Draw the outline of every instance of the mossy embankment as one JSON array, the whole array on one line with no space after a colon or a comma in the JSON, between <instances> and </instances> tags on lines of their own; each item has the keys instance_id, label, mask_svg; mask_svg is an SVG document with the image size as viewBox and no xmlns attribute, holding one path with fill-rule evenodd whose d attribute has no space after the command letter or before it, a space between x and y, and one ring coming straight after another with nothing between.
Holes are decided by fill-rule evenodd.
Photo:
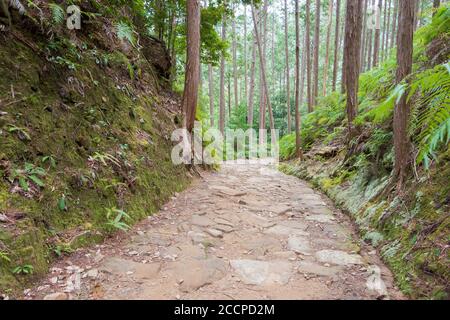
<instances>
[{"instance_id":1,"label":"mossy embankment","mask_svg":"<svg viewBox=\"0 0 450 320\"><path fill-rule=\"evenodd\" d=\"M52 260L79 247L101 241L117 229L113 221L122 209L129 217L122 217L120 221L130 225L155 212L172 194L183 189L188 183L185 168L173 166L171 159L171 133L177 126L180 116L179 100L167 87L168 58L163 44L146 35L145 26L130 13L127 5L97 6L90 1L83 3L82 11L91 13L83 18L89 22L83 30L67 31L62 23L58 28L53 22L49 8L43 5L40 11L30 11L30 16L36 15L36 22L26 18L17 22L13 31L0 33L0 215L0 293L12 295L35 278L45 273ZM117 36L115 21L126 21L133 30L134 42Z\"/></svg>"},{"instance_id":2,"label":"mossy embankment","mask_svg":"<svg viewBox=\"0 0 450 320\"><path fill-rule=\"evenodd\" d=\"M305 157L304 161L295 160L287 161L280 166L282 171L307 180L324 192L352 217L360 231L362 239L372 244L391 268L400 289L412 298L448 299L450 295L450 177L450 123L449 119L450 57L450 7L447 3L437 13L430 24L418 30L415 36L413 73L407 83L395 84L396 63L395 52L379 67L361 75L359 95L359 114L355 122L358 134L350 140L347 134L346 102L343 94L335 92L321 99L313 112L303 118L301 139ZM393 138L393 112L396 101L406 87L409 91L408 101L412 107L408 130L412 146L410 176L402 193L391 189L395 182L390 179L394 161ZM280 141L281 156L286 160L292 159L295 152L295 135L288 135Z\"/></svg>"}]
</instances>

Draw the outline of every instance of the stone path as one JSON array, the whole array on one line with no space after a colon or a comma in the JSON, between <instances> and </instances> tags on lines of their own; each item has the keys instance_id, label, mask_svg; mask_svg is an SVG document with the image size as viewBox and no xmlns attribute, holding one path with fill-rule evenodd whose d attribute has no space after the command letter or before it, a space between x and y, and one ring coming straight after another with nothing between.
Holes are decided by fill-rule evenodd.
<instances>
[{"instance_id":1,"label":"stone path","mask_svg":"<svg viewBox=\"0 0 450 320\"><path fill-rule=\"evenodd\" d=\"M392 277L388 269L381 263L374 250L360 243L347 217L333 207L326 198L309 187L305 182L283 174L267 165L248 165L244 166L225 164L219 173L206 173L189 189L173 198L159 213L136 226L125 238L113 240L93 248L80 251L57 264L46 279L38 286L26 292L28 298L69 299L356 299L403 298L393 286Z\"/></svg>"}]
</instances>

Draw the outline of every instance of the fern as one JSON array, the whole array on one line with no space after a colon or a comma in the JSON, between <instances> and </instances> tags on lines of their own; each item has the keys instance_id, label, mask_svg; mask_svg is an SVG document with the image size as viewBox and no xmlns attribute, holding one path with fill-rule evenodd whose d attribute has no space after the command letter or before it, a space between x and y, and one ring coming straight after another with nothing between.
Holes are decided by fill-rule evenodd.
<instances>
[{"instance_id":1,"label":"fern","mask_svg":"<svg viewBox=\"0 0 450 320\"><path fill-rule=\"evenodd\" d=\"M415 142L418 146L417 164L423 163L429 169L430 162L435 156L435 152L442 143L448 144L450 140L450 65L448 63L420 73L410 87L409 99L416 94L420 94L420 98L415 101L412 111L410 130L410 134Z\"/></svg>"},{"instance_id":2,"label":"fern","mask_svg":"<svg viewBox=\"0 0 450 320\"><path fill-rule=\"evenodd\" d=\"M63 8L59 5L54 3L49 3L49 6L52 12L52 19L54 23L58 25L65 21L65 12Z\"/></svg>"},{"instance_id":3,"label":"fern","mask_svg":"<svg viewBox=\"0 0 450 320\"><path fill-rule=\"evenodd\" d=\"M116 24L116 29L117 35L120 40L124 40L125 39L130 42L133 46L135 45L136 41L133 28L127 23L123 21L121 21Z\"/></svg>"}]
</instances>

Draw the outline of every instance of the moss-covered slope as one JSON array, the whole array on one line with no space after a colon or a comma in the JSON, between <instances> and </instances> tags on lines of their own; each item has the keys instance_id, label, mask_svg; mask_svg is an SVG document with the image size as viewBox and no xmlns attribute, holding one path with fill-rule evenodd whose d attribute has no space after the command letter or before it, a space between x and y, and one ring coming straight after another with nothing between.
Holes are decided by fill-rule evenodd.
<instances>
[{"instance_id":1,"label":"moss-covered slope","mask_svg":"<svg viewBox=\"0 0 450 320\"><path fill-rule=\"evenodd\" d=\"M170 138L180 113L177 97L164 88L167 81L161 77L160 62L151 59L166 59L163 45L145 35L144 25L130 23L139 38L134 44L118 38L114 28L114 20L129 18L127 6L108 7L102 12L89 1L83 10L102 15L92 19L84 30L70 32L62 26L54 27L46 2L40 2L44 17L44 24L39 26L29 18L16 22L15 31L0 33L0 293L12 294L16 290L24 287L29 281L45 272L50 261L83 245L102 240L105 236L124 226L113 222L122 210L129 215L119 221L129 225L152 213L173 194L186 186L187 180L183 167L173 167L170 156L172 144ZM138 43L146 43L145 51Z\"/></svg>"},{"instance_id":2,"label":"moss-covered slope","mask_svg":"<svg viewBox=\"0 0 450 320\"><path fill-rule=\"evenodd\" d=\"M401 289L413 298L450 298L450 186L450 150L448 142L450 138L450 107L448 103L450 80L450 41L450 7L447 3L437 13L430 24L418 30L415 36L414 72L409 78L411 113L409 131L414 153L411 157L411 170L407 186L403 192L392 192L390 182L394 156L393 143L393 112L396 99L404 86L395 84L396 61L395 52L380 66L360 76L359 115L355 122L359 134L348 142L347 121L345 114L345 96L337 91L321 99L314 112L303 117L302 136L302 146L306 156L305 160L288 162L281 166L282 170L310 181L324 192L353 217L364 239L374 245L391 268ZM280 143L281 156L286 160L291 159L295 153L295 134L283 138Z\"/></svg>"}]
</instances>

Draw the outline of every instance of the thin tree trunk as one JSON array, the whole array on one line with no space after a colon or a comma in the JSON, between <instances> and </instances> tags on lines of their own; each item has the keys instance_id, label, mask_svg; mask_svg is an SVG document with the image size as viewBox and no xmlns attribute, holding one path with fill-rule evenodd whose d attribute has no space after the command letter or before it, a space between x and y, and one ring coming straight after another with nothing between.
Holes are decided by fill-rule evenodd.
<instances>
[{"instance_id":1,"label":"thin tree trunk","mask_svg":"<svg viewBox=\"0 0 450 320\"><path fill-rule=\"evenodd\" d=\"M338 71L339 51L339 39L340 23L339 25L340 19L340 4L341 0L337 0L336 5L336 20L335 39L334 58L333 75L332 88L333 92L336 91L337 77Z\"/></svg>"},{"instance_id":2,"label":"thin tree trunk","mask_svg":"<svg viewBox=\"0 0 450 320\"><path fill-rule=\"evenodd\" d=\"M221 133L224 134L225 128L225 115L226 109L225 111L226 106L225 97L225 57L222 53L221 59L220 72L220 90L219 117L219 128ZM226 42L226 18L224 15L222 26L222 40Z\"/></svg>"},{"instance_id":3,"label":"thin tree trunk","mask_svg":"<svg viewBox=\"0 0 450 320\"><path fill-rule=\"evenodd\" d=\"M247 97L248 95L248 73L247 44L247 6L244 5L244 96Z\"/></svg>"},{"instance_id":4,"label":"thin tree trunk","mask_svg":"<svg viewBox=\"0 0 450 320\"><path fill-rule=\"evenodd\" d=\"M232 45L233 65L233 74L234 94L234 106L236 109L239 105L238 79L237 70L237 53L236 32L236 28L235 19L233 19L232 22L232 30L233 36Z\"/></svg>"},{"instance_id":5,"label":"thin tree trunk","mask_svg":"<svg viewBox=\"0 0 450 320\"><path fill-rule=\"evenodd\" d=\"M185 86L183 98L183 108L185 116L185 127L190 133L194 126L198 98L199 82L200 48L200 6L198 0L187 0L187 52L186 67Z\"/></svg>"},{"instance_id":6,"label":"thin tree trunk","mask_svg":"<svg viewBox=\"0 0 450 320\"><path fill-rule=\"evenodd\" d=\"M410 153L411 147L407 132L408 122L410 111L410 105L407 99L407 93L405 93L397 104L394 111L394 151L395 155L394 168L394 177L397 179L399 191L403 190L404 182L408 173L408 169L411 163L411 158ZM397 83L401 83L412 71L413 49L413 36L416 10L414 1L406 0L399 0L399 19L397 41L397 61L398 67L396 75L396 79Z\"/></svg>"},{"instance_id":7,"label":"thin tree trunk","mask_svg":"<svg viewBox=\"0 0 450 320\"><path fill-rule=\"evenodd\" d=\"M353 122L357 114L358 106L358 87L360 55L361 32L362 22L362 16L363 0L353 0L347 1L346 18L345 46L344 51L346 64L345 65L346 81L347 103L348 131L349 129L349 142L354 134Z\"/></svg>"},{"instance_id":8,"label":"thin tree trunk","mask_svg":"<svg viewBox=\"0 0 450 320\"><path fill-rule=\"evenodd\" d=\"M328 17L328 24L326 40L326 51L324 68L323 75L323 88L322 92L323 96L326 96L327 92L328 71L330 50L331 31L332 27L333 7L333 1L335 0L330 0L329 6Z\"/></svg>"},{"instance_id":9,"label":"thin tree trunk","mask_svg":"<svg viewBox=\"0 0 450 320\"><path fill-rule=\"evenodd\" d=\"M398 19L398 10L399 0L394 0L394 7L393 20L391 37L390 48L393 48L395 44L396 35L398 26L397 17Z\"/></svg>"},{"instance_id":10,"label":"thin tree trunk","mask_svg":"<svg viewBox=\"0 0 450 320\"><path fill-rule=\"evenodd\" d=\"M271 102L269 98L268 92L268 88L266 80L266 74L264 60L263 52L259 36L256 20L254 7L252 5L252 13L255 31L257 46L258 44L258 49L260 60L260 64L262 76L262 79L264 90L266 94L267 99L266 100L268 108L269 113L270 125L271 130L274 130L274 120L272 110Z\"/></svg>"},{"instance_id":11,"label":"thin tree trunk","mask_svg":"<svg viewBox=\"0 0 450 320\"><path fill-rule=\"evenodd\" d=\"M368 34L367 21L367 14L368 4L369 0L364 0L363 20L363 24L361 48L361 55L360 72L364 72L365 70L365 64L366 58L365 60L366 55L367 45Z\"/></svg>"},{"instance_id":12,"label":"thin tree trunk","mask_svg":"<svg viewBox=\"0 0 450 320\"><path fill-rule=\"evenodd\" d=\"M306 14L306 19L305 23L306 23L305 29L306 43L306 56L307 78L307 91L308 107L308 111L309 113L313 111L313 105L311 75L311 52L310 29L310 25L311 21L310 16L310 0L306 0L306 8L305 6Z\"/></svg>"},{"instance_id":13,"label":"thin tree trunk","mask_svg":"<svg viewBox=\"0 0 450 320\"><path fill-rule=\"evenodd\" d=\"M300 131L300 95L299 91L300 69L300 41L299 18L299 3L298 5L299 0L295 0L295 23L296 45L295 50L296 54L295 75L295 123L296 145L296 155L298 158L302 158L301 140Z\"/></svg>"},{"instance_id":14,"label":"thin tree trunk","mask_svg":"<svg viewBox=\"0 0 450 320\"><path fill-rule=\"evenodd\" d=\"M387 9L388 0L385 0L384 5L384 11L383 28L382 32L381 51L381 61L384 61L385 59L385 40L387 36L387 32L386 34L387 28L387 17L388 7Z\"/></svg>"},{"instance_id":15,"label":"thin tree trunk","mask_svg":"<svg viewBox=\"0 0 450 320\"><path fill-rule=\"evenodd\" d=\"M285 18L285 50L286 72L286 97L287 119L287 123L288 127L287 131L289 135L291 132L292 124L291 120L290 91L290 77L289 54L288 45L289 47L288 40L288 13L287 0L284 0Z\"/></svg>"},{"instance_id":16,"label":"thin tree trunk","mask_svg":"<svg viewBox=\"0 0 450 320\"><path fill-rule=\"evenodd\" d=\"M320 23L321 15L320 11L321 7L321 2L320 0L316 0L316 5L315 24L314 47L314 76L313 99L313 105L315 106L317 102L316 100L318 96L319 86L319 61L320 39Z\"/></svg>"},{"instance_id":17,"label":"thin tree trunk","mask_svg":"<svg viewBox=\"0 0 450 320\"><path fill-rule=\"evenodd\" d=\"M231 111L232 97L231 80L231 75L232 74L228 73L228 124L231 118Z\"/></svg>"},{"instance_id":18,"label":"thin tree trunk","mask_svg":"<svg viewBox=\"0 0 450 320\"><path fill-rule=\"evenodd\" d=\"M391 23L391 14L392 0L389 0L388 8L387 25L386 31L386 35L385 42L386 40L385 47L385 58L387 58L389 54L389 42Z\"/></svg>"},{"instance_id":19,"label":"thin tree trunk","mask_svg":"<svg viewBox=\"0 0 450 320\"><path fill-rule=\"evenodd\" d=\"M255 80L256 58L256 40L254 40L252 50L252 58L250 76L250 82L248 106L248 125L253 128L254 116L254 98Z\"/></svg>"},{"instance_id":20,"label":"thin tree trunk","mask_svg":"<svg viewBox=\"0 0 450 320\"><path fill-rule=\"evenodd\" d=\"M379 58L380 43L381 27L381 18L382 4L382 0L378 0L378 10L376 16L376 21L374 47L373 66L374 68L378 66Z\"/></svg>"},{"instance_id":21,"label":"thin tree trunk","mask_svg":"<svg viewBox=\"0 0 450 320\"><path fill-rule=\"evenodd\" d=\"M211 64L208 65L209 85L209 94L210 114L210 126L213 127L214 127L214 92L213 73L213 68Z\"/></svg>"}]
</instances>

